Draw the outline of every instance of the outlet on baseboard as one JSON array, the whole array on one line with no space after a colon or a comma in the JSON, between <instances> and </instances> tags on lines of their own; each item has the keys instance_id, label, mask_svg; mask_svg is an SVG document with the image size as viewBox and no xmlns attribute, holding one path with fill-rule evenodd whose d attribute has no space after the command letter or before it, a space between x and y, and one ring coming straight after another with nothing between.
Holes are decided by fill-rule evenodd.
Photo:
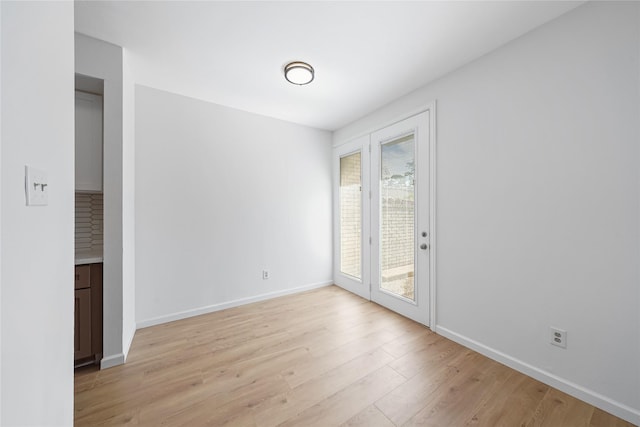
<instances>
[{"instance_id":1,"label":"outlet on baseboard","mask_svg":"<svg viewBox=\"0 0 640 427\"><path fill-rule=\"evenodd\" d=\"M262 272L262 276L263 280L266 280L270 278L270 274L269 270L263 270Z\"/></svg>"},{"instance_id":2,"label":"outlet on baseboard","mask_svg":"<svg viewBox=\"0 0 640 427\"><path fill-rule=\"evenodd\" d=\"M567 331L554 327L550 327L550 344L563 348L567 348Z\"/></svg>"}]
</instances>

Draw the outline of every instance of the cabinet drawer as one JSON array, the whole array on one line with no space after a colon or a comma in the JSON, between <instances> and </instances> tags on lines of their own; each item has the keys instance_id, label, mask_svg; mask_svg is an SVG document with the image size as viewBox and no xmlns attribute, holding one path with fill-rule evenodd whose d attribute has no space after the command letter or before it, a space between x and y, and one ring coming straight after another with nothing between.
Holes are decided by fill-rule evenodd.
<instances>
[{"instance_id":1,"label":"cabinet drawer","mask_svg":"<svg viewBox=\"0 0 640 427\"><path fill-rule=\"evenodd\" d=\"M81 289L90 287L90 265L85 265L81 266L75 266L75 289Z\"/></svg>"}]
</instances>

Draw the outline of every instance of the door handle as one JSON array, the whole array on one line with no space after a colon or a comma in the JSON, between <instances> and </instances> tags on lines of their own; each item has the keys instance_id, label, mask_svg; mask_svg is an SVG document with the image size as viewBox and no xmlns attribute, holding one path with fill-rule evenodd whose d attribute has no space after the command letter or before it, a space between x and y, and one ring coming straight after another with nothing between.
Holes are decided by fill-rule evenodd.
<instances>
[{"instance_id":1,"label":"door handle","mask_svg":"<svg viewBox=\"0 0 640 427\"><path fill-rule=\"evenodd\" d=\"M420 245L420 249L424 250L428 249L428 245L425 243L424 243Z\"/></svg>"}]
</instances>

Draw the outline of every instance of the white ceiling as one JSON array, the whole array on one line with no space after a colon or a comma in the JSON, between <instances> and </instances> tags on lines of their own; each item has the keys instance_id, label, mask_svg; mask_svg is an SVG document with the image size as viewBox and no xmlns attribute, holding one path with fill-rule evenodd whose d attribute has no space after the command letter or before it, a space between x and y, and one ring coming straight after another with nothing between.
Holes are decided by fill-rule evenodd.
<instances>
[{"instance_id":1,"label":"white ceiling","mask_svg":"<svg viewBox=\"0 0 640 427\"><path fill-rule=\"evenodd\" d=\"M124 1L75 1L75 31L124 47L130 53L130 64L137 83L231 107L322 129L335 130L357 119L566 12L582 3L552 1L390 2L302 2ZM285 81L282 72L284 65L294 59L311 63L316 71L316 79L308 86L294 86Z\"/></svg>"}]
</instances>

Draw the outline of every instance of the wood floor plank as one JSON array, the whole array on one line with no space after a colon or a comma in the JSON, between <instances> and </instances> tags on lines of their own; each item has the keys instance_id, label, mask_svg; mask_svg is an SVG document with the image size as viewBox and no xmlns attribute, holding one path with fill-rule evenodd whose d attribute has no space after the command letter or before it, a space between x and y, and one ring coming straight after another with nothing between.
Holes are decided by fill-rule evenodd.
<instances>
[{"instance_id":1,"label":"wood floor plank","mask_svg":"<svg viewBox=\"0 0 640 427\"><path fill-rule=\"evenodd\" d=\"M244 426L269 427L278 425L387 427L405 425L470 426L547 426L630 427L628 423L517 372L433 333L424 327L337 287L332 286L137 330L126 364L104 370L89 367L78 369L75 376L75 426Z\"/></svg>"},{"instance_id":2,"label":"wood floor plank","mask_svg":"<svg viewBox=\"0 0 640 427\"><path fill-rule=\"evenodd\" d=\"M364 354L317 377L285 393L276 396L254 410L256 424L261 427L269 427L276 426L284 422L352 384L358 380L388 364L393 358L381 349L377 349L370 353Z\"/></svg>"},{"instance_id":3,"label":"wood floor plank","mask_svg":"<svg viewBox=\"0 0 640 427\"><path fill-rule=\"evenodd\" d=\"M448 360L456 354L465 351L463 347L449 340L439 337L433 340L433 336L427 336L422 339L427 342L422 348L414 352L410 352L392 362L390 366L407 378L411 378L416 375L425 370L430 370L434 366L441 366L442 362Z\"/></svg>"},{"instance_id":4,"label":"wood floor plank","mask_svg":"<svg viewBox=\"0 0 640 427\"><path fill-rule=\"evenodd\" d=\"M378 408L373 405L372 404L340 426L343 427L393 427L395 426Z\"/></svg>"},{"instance_id":5,"label":"wood floor plank","mask_svg":"<svg viewBox=\"0 0 640 427\"><path fill-rule=\"evenodd\" d=\"M595 408L588 404L572 397L556 389L550 388L543 398L534 415L526 424L527 427L549 427L562 425L567 427L578 426L588 426L591 422ZM614 425L618 423L617 418L610 415L605 425Z\"/></svg>"},{"instance_id":6,"label":"wood floor plank","mask_svg":"<svg viewBox=\"0 0 640 427\"><path fill-rule=\"evenodd\" d=\"M228 392L219 393L185 406L176 411L166 412L155 405L142 408L139 416L140 422L148 425L179 426L177 425L193 426L255 425L251 409L266 400L289 389L280 376L273 376L268 378L262 378L252 383Z\"/></svg>"},{"instance_id":7,"label":"wood floor plank","mask_svg":"<svg viewBox=\"0 0 640 427\"><path fill-rule=\"evenodd\" d=\"M428 346L428 344L438 340L438 336L427 328L421 325L417 325L419 326L414 333L408 333L403 335L384 345L383 349L390 354L397 358L401 357L409 353L414 353L423 349Z\"/></svg>"},{"instance_id":8,"label":"wood floor plank","mask_svg":"<svg viewBox=\"0 0 640 427\"><path fill-rule=\"evenodd\" d=\"M247 360L240 361L236 363L230 363L222 367L216 366L212 367L207 364L201 367L203 376L206 380L221 384L228 388L230 383L249 382L261 377L279 374L285 369L293 364L305 362L311 360L310 352L305 348L301 347L293 348L276 353L270 353Z\"/></svg>"},{"instance_id":9,"label":"wood floor plank","mask_svg":"<svg viewBox=\"0 0 640 427\"><path fill-rule=\"evenodd\" d=\"M342 424L405 381L405 378L389 367L385 366L336 393L319 403L307 409L296 416L281 424L282 427L304 425L308 427L316 427L336 426Z\"/></svg>"},{"instance_id":10,"label":"wood floor plank","mask_svg":"<svg viewBox=\"0 0 640 427\"><path fill-rule=\"evenodd\" d=\"M359 356L375 349L395 338L395 334L386 330L382 330L367 335L363 337L350 342L334 350L325 353L307 362L296 365L283 372L283 376L292 388L296 387L337 367Z\"/></svg>"},{"instance_id":11,"label":"wood floor plank","mask_svg":"<svg viewBox=\"0 0 640 427\"><path fill-rule=\"evenodd\" d=\"M509 378L501 383L496 383L494 387L479 404L473 412L471 419L467 421L466 425L475 426L502 426L507 427L521 424L523 420L531 419L536 409L548 391L550 387L512 370Z\"/></svg>"},{"instance_id":12,"label":"wood floor plank","mask_svg":"<svg viewBox=\"0 0 640 427\"><path fill-rule=\"evenodd\" d=\"M430 398L444 383L448 381L459 372L459 368L453 365L456 358L463 358L466 354L456 354L449 359L438 359L438 364L432 365L430 369L426 371L421 375L416 375L377 401L375 405L382 413L396 425L402 425L417 413L424 408Z\"/></svg>"},{"instance_id":13,"label":"wood floor plank","mask_svg":"<svg viewBox=\"0 0 640 427\"><path fill-rule=\"evenodd\" d=\"M95 427L118 426L139 426L138 413L138 409L134 409L119 413L113 417L97 423L89 424ZM80 423L75 425L81 425Z\"/></svg>"},{"instance_id":14,"label":"wood floor plank","mask_svg":"<svg viewBox=\"0 0 640 427\"><path fill-rule=\"evenodd\" d=\"M592 427L634 427L632 424L619 418L613 416L602 410L598 408L594 408L590 421L589 426Z\"/></svg>"},{"instance_id":15,"label":"wood floor plank","mask_svg":"<svg viewBox=\"0 0 640 427\"><path fill-rule=\"evenodd\" d=\"M143 402L146 397L136 394L142 383L143 373L137 373L125 379L124 378L119 381L113 381L84 392L78 392L75 396L75 413L76 421L81 423L86 416L93 420L103 415L108 418L110 412L127 410Z\"/></svg>"},{"instance_id":16,"label":"wood floor plank","mask_svg":"<svg viewBox=\"0 0 640 427\"><path fill-rule=\"evenodd\" d=\"M471 410L477 405L479 399L487 392L486 387L487 380L491 381L492 377L501 373L508 374L501 365L477 353L469 352L462 358L457 358L455 367L457 372L450 380L440 386L431 396L428 403L417 413L402 425L409 426L460 426L466 424L466 421L472 418Z\"/></svg>"}]
</instances>

